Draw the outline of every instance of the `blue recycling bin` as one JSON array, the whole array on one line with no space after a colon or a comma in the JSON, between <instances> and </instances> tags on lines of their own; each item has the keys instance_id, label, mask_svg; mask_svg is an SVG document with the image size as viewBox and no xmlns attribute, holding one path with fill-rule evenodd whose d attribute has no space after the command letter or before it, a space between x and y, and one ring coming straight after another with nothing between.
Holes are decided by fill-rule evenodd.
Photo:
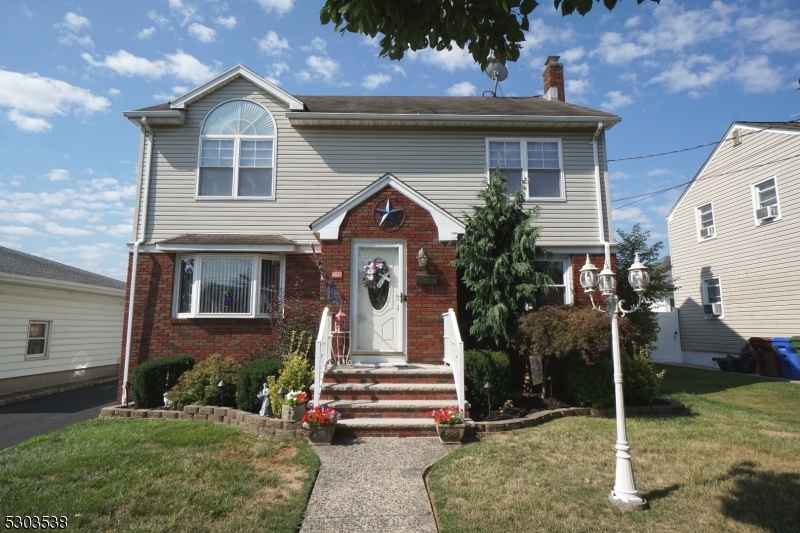
<instances>
[{"instance_id":1,"label":"blue recycling bin","mask_svg":"<svg viewBox=\"0 0 800 533\"><path fill-rule=\"evenodd\" d=\"M800 380L800 357L791 342L789 338L783 337L773 337L771 341L773 345L780 355L783 374L785 378L796 380Z\"/></svg>"}]
</instances>

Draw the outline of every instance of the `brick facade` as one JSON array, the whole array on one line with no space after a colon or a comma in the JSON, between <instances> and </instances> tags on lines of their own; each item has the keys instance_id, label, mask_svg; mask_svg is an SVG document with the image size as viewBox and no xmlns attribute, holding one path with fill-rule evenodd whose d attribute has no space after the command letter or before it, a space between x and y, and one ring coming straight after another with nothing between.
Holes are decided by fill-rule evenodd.
<instances>
[{"instance_id":1,"label":"brick facade","mask_svg":"<svg viewBox=\"0 0 800 533\"><path fill-rule=\"evenodd\" d=\"M584 265L586 261L586 254L581 255L574 255L571 257L572 267L572 277L574 304L590 306L591 302L590 298L584 291L580 283L580 270ZM602 254L589 254L590 261L598 268L598 273L602 270L606 257ZM615 254L611 254L611 267L612 271L617 272L617 259ZM595 301L598 305L604 303L595 296Z\"/></svg>"}]
</instances>

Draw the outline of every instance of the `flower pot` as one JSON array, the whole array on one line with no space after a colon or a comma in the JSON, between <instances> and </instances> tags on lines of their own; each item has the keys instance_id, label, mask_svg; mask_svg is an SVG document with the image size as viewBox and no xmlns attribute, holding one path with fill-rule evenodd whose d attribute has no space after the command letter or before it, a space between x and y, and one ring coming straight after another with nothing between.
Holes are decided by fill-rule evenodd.
<instances>
[{"instance_id":1,"label":"flower pot","mask_svg":"<svg viewBox=\"0 0 800 533\"><path fill-rule=\"evenodd\" d=\"M306 427L306 436L311 444L317 446L330 446L336 429L336 424L332 425L311 427Z\"/></svg>"},{"instance_id":2,"label":"flower pot","mask_svg":"<svg viewBox=\"0 0 800 533\"><path fill-rule=\"evenodd\" d=\"M436 424L437 430L441 442L445 444L460 444L466 432L466 424L456 424L452 425L442 424Z\"/></svg>"},{"instance_id":3,"label":"flower pot","mask_svg":"<svg viewBox=\"0 0 800 533\"><path fill-rule=\"evenodd\" d=\"M282 405L282 419L289 421L301 421L306 410L305 404L299 404L295 406L286 405Z\"/></svg>"}]
</instances>

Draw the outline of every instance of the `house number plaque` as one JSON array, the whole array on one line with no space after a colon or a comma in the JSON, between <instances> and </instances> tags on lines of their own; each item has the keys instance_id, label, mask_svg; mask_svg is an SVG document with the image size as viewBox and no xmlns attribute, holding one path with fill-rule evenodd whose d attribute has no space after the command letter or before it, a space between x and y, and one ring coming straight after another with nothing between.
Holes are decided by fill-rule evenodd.
<instances>
[{"instance_id":1,"label":"house number plaque","mask_svg":"<svg viewBox=\"0 0 800 533\"><path fill-rule=\"evenodd\" d=\"M334 279L342 279L343 277L343 271L339 271L341 270L337 271L332 271L331 274L331 278Z\"/></svg>"}]
</instances>

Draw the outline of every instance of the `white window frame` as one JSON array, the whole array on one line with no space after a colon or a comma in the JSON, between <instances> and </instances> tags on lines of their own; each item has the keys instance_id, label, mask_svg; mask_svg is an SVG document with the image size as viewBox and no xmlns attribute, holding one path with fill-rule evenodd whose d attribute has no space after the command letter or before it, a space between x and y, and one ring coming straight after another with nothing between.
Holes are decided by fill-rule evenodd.
<instances>
[{"instance_id":1,"label":"white window frame","mask_svg":"<svg viewBox=\"0 0 800 533\"><path fill-rule=\"evenodd\" d=\"M777 176L777 174L773 174L750 184L752 205L753 205L753 217L755 226L760 226L769 223L775 222L782 219L782 210L780 206L780 200ZM774 184L776 199L776 206L778 210L778 214L775 218L765 221L759 221L756 215L756 211L761 208L758 186L770 180L774 180Z\"/></svg>"},{"instance_id":2,"label":"white window frame","mask_svg":"<svg viewBox=\"0 0 800 533\"><path fill-rule=\"evenodd\" d=\"M698 205L695 208L696 233L698 242L701 242L715 239L717 234L716 225L716 220L713 201L709 201ZM701 209L710 205L711 207L711 213L714 230L714 234L709 237L703 237L701 233L702 228Z\"/></svg>"},{"instance_id":3,"label":"white window frame","mask_svg":"<svg viewBox=\"0 0 800 533\"><path fill-rule=\"evenodd\" d=\"M276 197L277 181L277 142L278 130L277 123L271 112L258 102L245 98L233 98L220 103L208 112L201 123L198 145L196 177L195 200L204 201L234 200L253 201L274 201ZM273 123L276 132L272 136L254 135L202 135L206 120L221 106L234 101L246 101L257 105L266 111ZM239 166L239 160L241 140L272 140L272 190L270 196L238 196ZM199 194L203 140L234 140L232 196L202 196Z\"/></svg>"},{"instance_id":4,"label":"white window frame","mask_svg":"<svg viewBox=\"0 0 800 533\"><path fill-rule=\"evenodd\" d=\"M173 318L190 318L194 319L213 318L244 318L248 319L257 318L271 318L271 314L258 312L258 306L261 275L261 260L280 260L280 282L281 292L285 291L285 278L286 260L285 255L267 254L252 254L208 253L198 252L200 253L182 254L176 256L173 284L173 295L172 314ZM251 309L249 313L199 313L202 273L202 260L207 258L222 259L245 259L250 258L252 262L252 275L250 293ZM191 311L187 313L179 313L179 307L181 272L181 261L194 258L194 273L192 283L192 290Z\"/></svg>"},{"instance_id":5,"label":"white window frame","mask_svg":"<svg viewBox=\"0 0 800 533\"><path fill-rule=\"evenodd\" d=\"M708 281L717 280L719 288L720 298L720 302L714 302L722 305L722 315L706 315L704 310L704 318L709 319L714 318L719 319L724 318L725 308L721 278L720 276L709 276L701 279L702 283L701 289L703 306L713 304L709 301L708 288Z\"/></svg>"},{"instance_id":6,"label":"white window frame","mask_svg":"<svg viewBox=\"0 0 800 533\"><path fill-rule=\"evenodd\" d=\"M564 287L564 299L563 303L566 305L574 305L574 297L572 289L572 262L570 257L561 257L557 256L548 259L544 259L535 262L562 262L563 266L563 278L560 283L554 283L553 287Z\"/></svg>"},{"instance_id":7,"label":"white window frame","mask_svg":"<svg viewBox=\"0 0 800 533\"><path fill-rule=\"evenodd\" d=\"M565 172L564 168L562 138L539 137L501 137L499 138L485 138L485 145L486 181L488 182L495 168L491 168L489 142L515 142L520 143L522 171L522 186L524 193L525 201L546 202L566 202ZM560 197L534 197L528 196L529 188L529 176L527 142L556 142L558 146L560 173Z\"/></svg>"},{"instance_id":8,"label":"white window frame","mask_svg":"<svg viewBox=\"0 0 800 533\"><path fill-rule=\"evenodd\" d=\"M26 334L25 353L25 360L35 360L48 359L49 357L50 338L52 323L52 321L42 320L29 320ZM30 329L33 324L45 324L44 349L41 354L29 354L29 344L32 338L30 336ZM40 339L43 337L35 337L34 339Z\"/></svg>"}]
</instances>

